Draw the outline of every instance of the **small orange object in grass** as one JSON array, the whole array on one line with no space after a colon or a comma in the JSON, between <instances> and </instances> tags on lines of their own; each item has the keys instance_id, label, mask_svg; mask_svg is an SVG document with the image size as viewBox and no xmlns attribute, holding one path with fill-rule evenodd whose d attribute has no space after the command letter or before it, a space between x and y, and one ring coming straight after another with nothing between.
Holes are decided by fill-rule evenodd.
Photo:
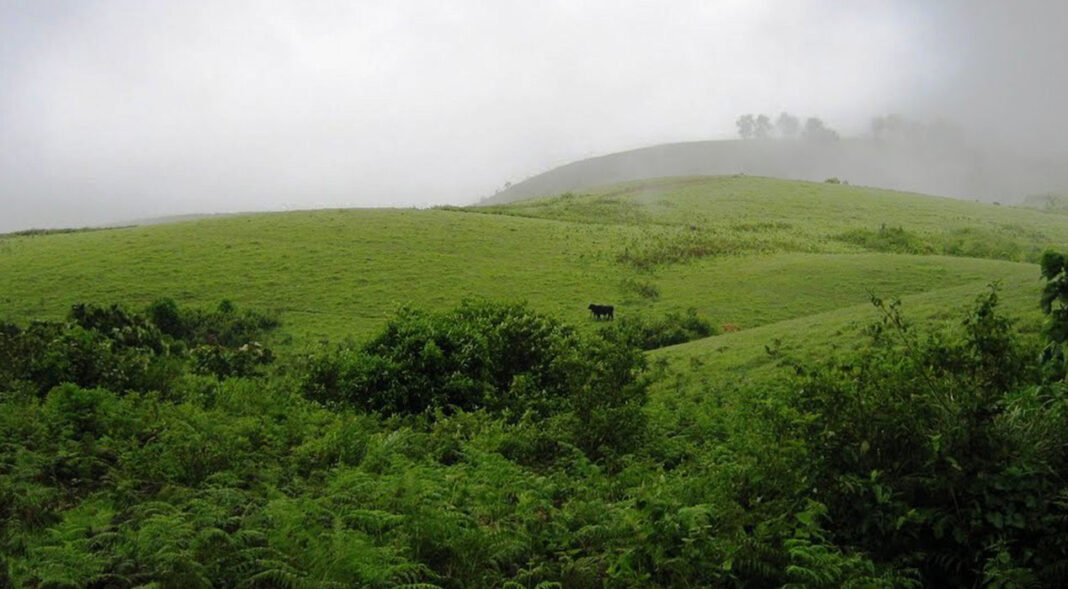
<instances>
[{"instance_id":1,"label":"small orange object in grass","mask_svg":"<svg viewBox=\"0 0 1068 589\"><path fill-rule=\"evenodd\" d=\"M732 323L725 323L721 325L721 328L724 333L729 333L741 331L740 327Z\"/></svg>"}]
</instances>

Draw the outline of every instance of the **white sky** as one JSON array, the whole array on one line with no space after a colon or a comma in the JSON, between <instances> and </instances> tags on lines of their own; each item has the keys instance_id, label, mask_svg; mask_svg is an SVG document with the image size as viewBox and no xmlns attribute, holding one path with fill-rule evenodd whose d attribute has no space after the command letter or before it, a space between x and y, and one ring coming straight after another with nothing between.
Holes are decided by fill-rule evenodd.
<instances>
[{"instance_id":1,"label":"white sky","mask_svg":"<svg viewBox=\"0 0 1068 589\"><path fill-rule=\"evenodd\" d=\"M442 2L300 1L0 0L0 231L47 226L77 226L170 214L342 206L402 206L472 202L503 185L579 158L662 142L732 137L736 117L749 111L818 116L847 135L864 131L873 115L895 112L987 123L1025 111L1004 132L1019 128L1061 146L1065 69L1067 12L1058 2L854 1L462 1Z\"/></svg>"}]
</instances>

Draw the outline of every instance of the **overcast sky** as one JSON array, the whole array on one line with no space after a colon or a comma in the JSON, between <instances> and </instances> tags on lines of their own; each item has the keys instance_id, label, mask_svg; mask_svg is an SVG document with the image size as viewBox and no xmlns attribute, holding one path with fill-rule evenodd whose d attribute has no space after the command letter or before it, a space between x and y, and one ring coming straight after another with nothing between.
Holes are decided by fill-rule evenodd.
<instances>
[{"instance_id":1,"label":"overcast sky","mask_svg":"<svg viewBox=\"0 0 1068 589\"><path fill-rule=\"evenodd\" d=\"M863 132L872 116L892 112L986 126L1009 147L1066 155L1064 147L1068 3L1049 1L752 1L460 1L440 2L300 1L0 0L0 232L31 227L85 225L181 213L310 208L326 206L405 206L473 202L499 187L572 160L662 142L732 137L738 115L751 112L815 114L846 135Z\"/></svg>"}]
</instances>

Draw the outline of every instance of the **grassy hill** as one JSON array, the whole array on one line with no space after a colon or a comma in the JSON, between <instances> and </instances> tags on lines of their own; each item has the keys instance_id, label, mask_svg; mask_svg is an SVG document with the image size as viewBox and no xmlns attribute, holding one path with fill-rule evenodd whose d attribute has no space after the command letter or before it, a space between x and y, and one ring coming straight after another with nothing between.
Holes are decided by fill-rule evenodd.
<instances>
[{"instance_id":1,"label":"grassy hill","mask_svg":"<svg viewBox=\"0 0 1068 589\"><path fill-rule=\"evenodd\" d=\"M541 173L516 183L485 200L483 204L498 204L653 177L743 174L814 181L837 177L856 185L865 185L984 201L1016 202L1026 195L1068 186L1068 177L1059 162L1030 159L1014 153L994 153L976 150L958 142L909 142L862 137L830 142L815 142L796 140L730 140L698 141L657 145L580 160Z\"/></svg>"},{"instance_id":2,"label":"grassy hill","mask_svg":"<svg viewBox=\"0 0 1068 589\"><path fill-rule=\"evenodd\" d=\"M444 310L467 297L528 301L534 308L589 327L588 302L616 303L620 314L665 312L693 307L712 321L749 328L861 304L871 289L884 295L906 295L994 280L1017 281L1037 273L1032 263L1043 248L1068 246L1068 229L1061 215L880 190L749 177L695 177L643 181L510 205L436 210L342 210L250 215L97 231L0 238L0 318L17 321L62 315L71 303L120 301L139 306L166 295L183 304L212 306L225 297L242 306L276 310L296 342L367 336L401 305Z\"/></svg>"}]
</instances>

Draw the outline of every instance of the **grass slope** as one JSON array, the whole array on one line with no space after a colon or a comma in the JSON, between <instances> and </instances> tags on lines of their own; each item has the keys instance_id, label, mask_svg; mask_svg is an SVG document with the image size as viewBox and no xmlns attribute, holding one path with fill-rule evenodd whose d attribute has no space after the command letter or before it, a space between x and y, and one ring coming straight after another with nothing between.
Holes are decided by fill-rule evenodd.
<instances>
[{"instance_id":1,"label":"grass slope","mask_svg":"<svg viewBox=\"0 0 1068 589\"><path fill-rule=\"evenodd\" d=\"M667 178L607 187L585 193L501 206L443 210L336 210L239 216L90 232L0 238L0 319L21 321L60 316L77 301L144 303L168 295L184 304L211 305L226 297L243 306L277 310L297 344L321 338L365 337L401 304L443 310L468 297L526 301L538 310L593 328L584 306L591 301L617 303L620 315L637 312L654 313L694 307L715 323L733 323L747 329L863 304L870 289L886 296L915 294L1000 279L1015 286L1037 274L1031 260L1042 248L1068 246L1068 226L1059 215L888 191L747 177ZM878 241L860 243L841 238L848 231L875 232L882 226L899 226L926 251L979 255L919 256L882 251Z\"/></svg>"},{"instance_id":2,"label":"grass slope","mask_svg":"<svg viewBox=\"0 0 1068 589\"><path fill-rule=\"evenodd\" d=\"M865 337L864 329L879 319L879 313L869 301L769 324L735 333L729 333L652 351L651 357L666 364L668 376L654 385L660 396L680 394L698 395L709 388L746 379L757 382L772 382L784 369L786 360L820 360L850 349ZM903 316L912 324L953 329L958 327L971 301L980 294L988 291L989 281L976 281L971 283L900 297ZM1042 317L1037 304L1041 288L1037 267L1020 265L1016 267L1004 267L998 276L1000 308L1024 333L1038 332ZM875 290L877 297L886 292Z\"/></svg>"}]
</instances>

